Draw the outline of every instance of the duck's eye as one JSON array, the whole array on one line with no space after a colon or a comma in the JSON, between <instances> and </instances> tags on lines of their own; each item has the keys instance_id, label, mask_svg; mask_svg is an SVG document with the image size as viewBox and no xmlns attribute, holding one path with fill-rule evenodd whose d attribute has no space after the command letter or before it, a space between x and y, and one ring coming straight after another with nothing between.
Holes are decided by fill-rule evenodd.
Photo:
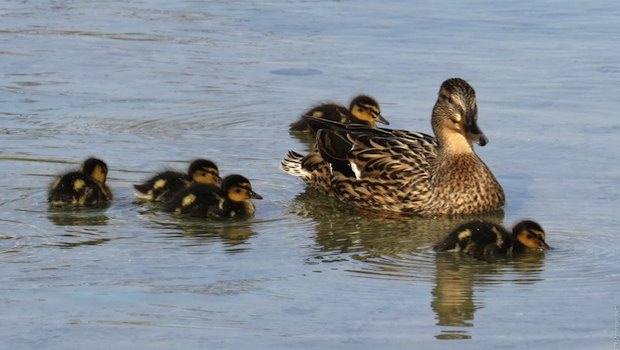
<instances>
[{"instance_id":1,"label":"duck's eye","mask_svg":"<svg viewBox=\"0 0 620 350\"><path fill-rule=\"evenodd\" d=\"M529 239L534 239L536 238L535 235L534 235L530 233L528 233L527 236Z\"/></svg>"},{"instance_id":2,"label":"duck's eye","mask_svg":"<svg viewBox=\"0 0 620 350\"><path fill-rule=\"evenodd\" d=\"M239 188L238 188L234 191L237 193L242 193L243 190Z\"/></svg>"}]
</instances>

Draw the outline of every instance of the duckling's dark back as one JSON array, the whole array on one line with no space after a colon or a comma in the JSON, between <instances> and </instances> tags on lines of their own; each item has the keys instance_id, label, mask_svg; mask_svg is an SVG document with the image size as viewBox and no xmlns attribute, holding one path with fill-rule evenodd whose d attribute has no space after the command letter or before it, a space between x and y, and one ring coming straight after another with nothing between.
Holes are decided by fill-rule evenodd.
<instances>
[{"instance_id":1,"label":"duckling's dark back","mask_svg":"<svg viewBox=\"0 0 620 350\"><path fill-rule=\"evenodd\" d=\"M311 117L328 120L335 121L342 123L347 123L351 118L349 110L345 107L341 105L333 103L326 103L314 107L302 114L298 120L290 124L290 131L313 131L309 126L305 117L309 116Z\"/></svg>"},{"instance_id":2,"label":"duckling's dark back","mask_svg":"<svg viewBox=\"0 0 620 350\"><path fill-rule=\"evenodd\" d=\"M169 201L164 204L164 211L182 214L187 214L191 216L213 218L220 218L223 214L224 194L219 187L212 185L195 183L174 195Z\"/></svg>"}]
</instances>

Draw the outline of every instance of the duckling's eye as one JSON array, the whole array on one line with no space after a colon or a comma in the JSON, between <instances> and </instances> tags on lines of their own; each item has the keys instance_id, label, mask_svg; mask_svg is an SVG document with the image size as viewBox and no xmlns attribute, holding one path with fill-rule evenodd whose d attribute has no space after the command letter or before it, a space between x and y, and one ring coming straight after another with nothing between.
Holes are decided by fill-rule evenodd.
<instances>
[{"instance_id":1,"label":"duckling's eye","mask_svg":"<svg viewBox=\"0 0 620 350\"><path fill-rule=\"evenodd\" d=\"M528 233L527 236L529 239L534 239L536 238L535 235L534 235L530 233Z\"/></svg>"},{"instance_id":2,"label":"duckling's eye","mask_svg":"<svg viewBox=\"0 0 620 350\"><path fill-rule=\"evenodd\" d=\"M234 191L237 193L242 193L243 190L239 188L238 188Z\"/></svg>"}]
</instances>

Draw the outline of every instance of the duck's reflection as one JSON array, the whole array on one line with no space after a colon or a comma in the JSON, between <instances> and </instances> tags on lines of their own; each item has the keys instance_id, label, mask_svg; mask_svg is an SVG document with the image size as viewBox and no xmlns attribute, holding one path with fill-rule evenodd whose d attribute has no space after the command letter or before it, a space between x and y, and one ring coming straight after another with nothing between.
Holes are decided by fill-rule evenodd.
<instances>
[{"instance_id":1,"label":"duck's reflection","mask_svg":"<svg viewBox=\"0 0 620 350\"><path fill-rule=\"evenodd\" d=\"M369 258L410 252L417 249L422 245L427 245L436 241L443 233L447 232L457 224L463 221L463 218L391 217L359 212L350 206L319 193L308 187L304 192L298 195L292 203L291 210L301 217L313 219L315 234L315 240L321 251L328 253L357 253L356 257ZM485 219L495 221L502 221L503 212L486 215Z\"/></svg>"},{"instance_id":2,"label":"duck's reflection","mask_svg":"<svg viewBox=\"0 0 620 350\"><path fill-rule=\"evenodd\" d=\"M522 284L531 284L541 280L540 275L544 266L544 253L532 251L511 259L503 258L494 263L479 261L466 255L452 252L438 253L435 259L435 278L431 306L436 315L437 325L441 327L436 339L467 339L471 338L467 329L474 326L474 313L485 305L482 299L476 297L476 289L509 283Z\"/></svg>"},{"instance_id":3,"label":"duck's reflection","mask_svg":"<svg viewBox=\"0 0 620 350\"><path fill-rule=\"evenodd\" d=\"M418 279L433 282L431 308L435 312L438 329L437 339L471 339L469 329L474 326L475 312L484 307L484 299L476 294L478 290L508 284L531 284L541 280L540 276L544 266L544 253L535 251L527 252L515 258L500 258L494 263L479 261L467 255L451 252L435 253L431 248L455 227L472 217L442 218L421 218L411 217L391 218L371 216L354 211L351 207L318 193L310 188L295 198L290 209L302 217L312 218L317 246L321 251L319 258L331 261L342 259L353 258L365 261L367 265L355 272L363 273L365 277ZM474 216L474 217L498 223L503 223L503 211Z\"/></svg>"}]
</instances>

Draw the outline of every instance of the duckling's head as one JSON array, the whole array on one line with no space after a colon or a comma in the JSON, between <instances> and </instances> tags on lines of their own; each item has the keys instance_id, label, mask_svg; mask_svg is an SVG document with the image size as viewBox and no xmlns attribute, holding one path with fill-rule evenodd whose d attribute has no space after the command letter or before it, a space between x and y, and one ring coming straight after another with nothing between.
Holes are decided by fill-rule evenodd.
<instances>
[{"instance_id":1,"label":"duckling's head","mask_svg":"<svg viewBox=\"0 0 620 350\"><path fill-rule=\"evenodd\" d=\"M352 100L349 108L351 113L357 121L355 122L367 124L373 127L376 127L376 122L384 124L389 125L389 123L381 114L379 103L373 98L369 96L365 95L359 95Z\"/></svg>"},{"instance_id":2,"label":"duckling's head","mask_svg":"<svg viewBox=\"0 0 620 350\"><path fill-rule=\"evenodd\" d=\"M222 181L221 187L222 189L230 200L236 202L242 202L251 199L262 199L262 196L254 192L248 179L240 175L230 175L225 177Z\"/></svg>"},{"instance_id":3,"label":"duckling's head","mask_svg":"<svg viewBox=\"0 0 620 350\"><path fill-rule=\"evenodd\" d=\"M477 108L475 92L473 88L464 80L459 78L452 78L443 82L440 88L437 101L433 109L432 126L435 134L441 146L454 151L470 152L472 143L476 143L481 146L487 145L488 140L477 124Z\"/></svg>"},{"instance_id":4,"label":"duckling's head","mask_svg":"<svg viewBox=\"0 0 620 350\"><path fill-rule=\"evenodd\" d=\"M95 158L89 158L83 162L81 171L85 174L89 175L92 179L101 184L105 184L107 176L108 170L106 163L99 159Z\"/></svg>"},{"instance_id":5,"label":"duckling's head","mask_svg":"<svg viewBox=\"0 0 620 350\"><path fill-rule=\"evenodd\" d=\"M216 184L220 182L219 170L216 164L210 160L202 159L197 159L192 162L189 167L188 172L193 181L197 183L212 184Z\"/></svg>"},{"instance_id":6,"label":"duckling's head","mask_svg":"<svg viewBox=\"0 0 620 350\"><path fill-rule=\"evenodd\" d=\"M537 223L533 221L529 220L525 220L518 223L513 229L513 234L518 241L524 246L531 249L541 249L545 250L550 248L545 241L545 233L541 226Z\"/></svg>"}]
</instances>

